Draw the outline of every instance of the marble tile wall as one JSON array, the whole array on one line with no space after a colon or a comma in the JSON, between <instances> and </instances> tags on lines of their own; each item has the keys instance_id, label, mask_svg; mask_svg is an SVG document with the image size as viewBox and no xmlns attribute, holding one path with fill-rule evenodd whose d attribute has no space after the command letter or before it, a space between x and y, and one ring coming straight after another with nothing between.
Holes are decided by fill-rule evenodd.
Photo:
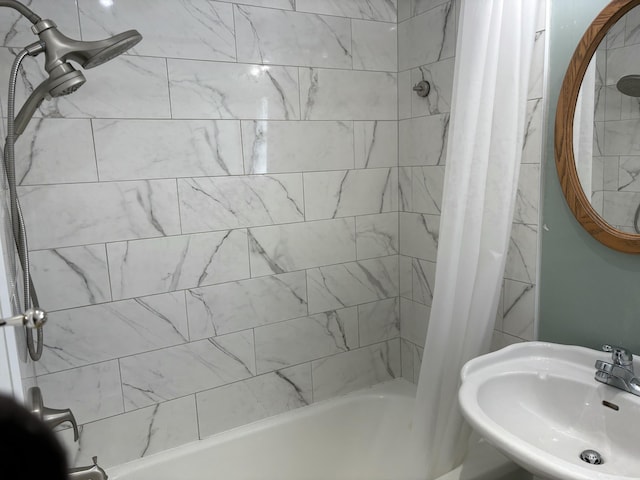
<instances>
[{"instance_id":1,"label":"marble tile wall","mask_svg":"<svg viewBox=\"0 0 640 480\"><path fill-rule=\"evenodd\" d=\"M640 184L637 178L640 171L640 149L638 149L638 130L640 119L639 98L623 95L615 85L622 76L638 73L636 68L640 41L637 30L640 25L640 8L636 7L616 23L596 52L596 96L594 129L596 133L593 150L594 160L592 174L592 206L613 226L629 233L636 233L634 226L634 219L640 200Z\"/></svg>"},{"instance_id":2,"label":"marble tile wall","mask_svg":"<svg viewBox=\"0 0 640 480\"><path fill-rule=\"evenodd\" d=\"M453 79L459 0L398 0L398 85L399 155L398 187L399 195L399 243L401 360L403 377L417 383L433 294L440 217ZM540 0L535 47L529 89L525 140L516 207L501 300L495 327L493 348L500 348L510 343L535 339L538 224L538 210L540 195L540 162L542 153L543 97L545 41L545 0ZM431 92L427 98L418 97L410 88L422 79L431 83Z\"/></svg>"},{"instance_id":3,"label":"marble tile wall","mask_svg":"<svg viewBox=\"0 0 640 480\"><path fill-rule=\"evenodd\" d=\"M241 0L233 2L207 0L111 2L89 0L31 0L31 7L45 17L50 16L65 34L88 41L137 27L145 39L127 54L86 72L87 83L73 95L45 101L17 145L20 193L30 239L34 278L44 307L50 311L43 360L34 366L48 407L72 408L81 426L81 442L74 443L62 432L75 463L84 464L96 453L107 467L268 416L401 375L399 256L402 247L398 233L398 41L420 40L417 30L399 37L396 0ZM28 23L6 9L0 19L0 76L5 79L18 48L34 41ZM18 87L19 102L46 77L37 60L27 59ZM442 6L432 25L441 25L448 16ZM432 75L445 77L453 64L446 63ZM433 107L447 112L444 98ZM5 113L6 91L0 97Z\"/></svg>"}]
</instances>

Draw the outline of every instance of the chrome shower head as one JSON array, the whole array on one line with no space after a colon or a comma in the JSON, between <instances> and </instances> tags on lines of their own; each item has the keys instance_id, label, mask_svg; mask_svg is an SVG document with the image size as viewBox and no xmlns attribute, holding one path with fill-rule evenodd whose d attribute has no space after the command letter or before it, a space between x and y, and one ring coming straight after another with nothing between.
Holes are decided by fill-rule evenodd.
<instances>
[{"instance_id":1,"label":"chrome shower head","mask_svg":"<svg viewBox=\"0 0 640 480\"><path fill-rule=\"evenodd\" d=\"M640 75L634 74L624 76L618 80L616 86L619 91L625 95L633 97L640 97Z\"/></svg>"},{"instance_id":2,"label":"chrome shower head","mask_svg":"<svg viewBox=\"0 0 640 480\"><path fill-rule=\"evenodd\" d=\"M28 123L45 98L65 96L74 92L86 82L84 75L68 63L64 63L52 71L48 79L43 81L31 94L25 102L23 106L15 117L15 132L16 138L23 133Z\"/></svg>"},{"instance_id":3,"label":"chrome shower head","mask_svg":"<svg viewBox=\"0 0 640 480\"><path fill-rule=\"evenodd\" d=\"M46 86L47 94L52 97L58 97L67 95L74 92L87 81L83 74L68 63L64 63L55 69L50 74L49 79L43 82Z\"/></svg>"},{"instance_id":4,"label":"chrome shower head","mask_svg":"<svg viewBox=\"0 0 640 480\"><path fill-rule=\"evenodd\" d=\"M90 69L108 61L123 53L141 41L142 37L136 30L130 30L116 35L107 39L96 41L81 41L72 39L59 32L55 23L50 20L42 20L33 26L33 31L38 35L45 46L45 69L50 73L59 66L69 61L77 62L85 69Z\"/></svg>"}]
</instances>

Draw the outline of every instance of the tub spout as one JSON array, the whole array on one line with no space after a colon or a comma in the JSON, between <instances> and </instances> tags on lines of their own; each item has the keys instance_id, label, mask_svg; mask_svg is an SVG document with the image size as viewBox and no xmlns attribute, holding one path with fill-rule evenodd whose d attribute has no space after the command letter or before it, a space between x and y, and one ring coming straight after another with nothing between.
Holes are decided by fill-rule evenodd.
<instances>
[{"instance_id":1,"label":"tub spout","mask_svg":"<svg viewBox=\"0 0 640 480\"><path fill-rule=\"evenodd\" d=\"M93 465L85 467L79 467L70 469L68 476L69 480L107 480L108 476L106 472L97 464L97 456L92 457Z\"/></svg>"}]
</instances>

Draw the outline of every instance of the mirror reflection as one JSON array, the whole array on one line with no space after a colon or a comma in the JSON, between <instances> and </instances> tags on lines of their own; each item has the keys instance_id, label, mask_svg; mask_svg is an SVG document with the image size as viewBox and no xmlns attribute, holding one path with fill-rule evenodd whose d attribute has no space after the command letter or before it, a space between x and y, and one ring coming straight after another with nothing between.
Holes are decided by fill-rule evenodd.
<instances>
[{"instance_id":1,"label":"mirror reflection","mask_svg":"<svg viewBox=\"0 0 640 480\"><path fill-rule=\"evenodd\" d=\"M620 230L629 233L640 234L640 6L630 11L611 28L600 45L585 74L578 99L574 121L574 155L579 179L584 191L590 199L593 207L607 223Z\"/></svg>"}]
</instances>

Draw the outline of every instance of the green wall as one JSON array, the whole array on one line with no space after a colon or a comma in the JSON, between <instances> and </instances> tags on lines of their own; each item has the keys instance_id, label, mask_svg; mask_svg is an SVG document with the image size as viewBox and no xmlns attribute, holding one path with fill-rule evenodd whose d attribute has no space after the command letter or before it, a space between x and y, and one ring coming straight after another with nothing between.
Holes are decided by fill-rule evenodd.
<instances>
[{"instance_id":1,"label":"green wall","mask_svg":"<svg viewBox=\"0 0 640 480\"><path fill-rule=\"evenodd\" d=\"M598 349L603 342L622 345L640 354L640 255L622 254L602 245L585 232L574 218L565 201L557 177L554 160L553 137L557 99L565 71L575 48L585 29L608 2L604 0L550 0L549 63L547 142L544 172L541 268L540 281L539 339L558 343L582 345Z\"/></svg>"}]
</instances>

